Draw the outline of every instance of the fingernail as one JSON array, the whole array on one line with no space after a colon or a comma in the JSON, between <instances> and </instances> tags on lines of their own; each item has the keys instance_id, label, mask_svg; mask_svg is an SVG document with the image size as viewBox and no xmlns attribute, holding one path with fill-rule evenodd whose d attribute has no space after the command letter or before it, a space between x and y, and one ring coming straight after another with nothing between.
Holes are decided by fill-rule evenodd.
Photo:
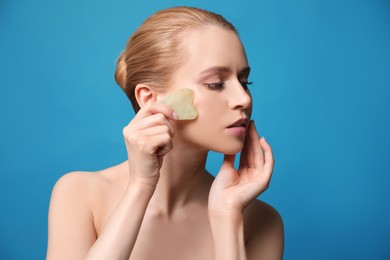
<instances>
[{"instance_id":1,"label":"fingernail","mask_svg":"<svg viewBox=\"0 0 390 260\"><path fill-rule=\"evenodd\" d=\"M263 141L267 142L266 141L266 140L264 136L262 137Z\"/></svg>"},{"instance_id":2,"label":"fingernail","mask_svg":"<svg viewBox=\"0 0 390 260\"><path fill-rule=\"evenodd\" d=\"M173 111L172 115L175 120L179 119L178 118L177 114L174 112Z\"/></svg>"}]
</instances>

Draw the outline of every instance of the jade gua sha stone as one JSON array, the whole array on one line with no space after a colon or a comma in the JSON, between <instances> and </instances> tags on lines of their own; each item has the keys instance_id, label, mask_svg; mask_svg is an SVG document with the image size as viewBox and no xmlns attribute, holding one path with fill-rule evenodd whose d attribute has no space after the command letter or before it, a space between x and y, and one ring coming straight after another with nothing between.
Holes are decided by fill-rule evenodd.
<instances>
[{"instance_id":1,"label":"jade gua sha stone","mask_svg":"<svg viewBox=\"0 0 390 260\"><path fill-rule=\"evenodd\" d=\"M191 89L185 88L181 89L178 89L162 99L161 102L162 103L172 108L175 112L177 114L178 120L191 120L196 118L198 114L198 112L194 105L193 106L194 93Z\"/></svg>"}]
</instances>

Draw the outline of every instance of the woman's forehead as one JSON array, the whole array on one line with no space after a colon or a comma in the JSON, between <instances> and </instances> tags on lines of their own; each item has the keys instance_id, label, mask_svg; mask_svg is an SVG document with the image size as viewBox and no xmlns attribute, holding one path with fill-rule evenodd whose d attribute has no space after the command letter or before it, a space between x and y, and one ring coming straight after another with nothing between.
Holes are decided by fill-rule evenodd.
<instances>
[{"instance_id":1,"label":"woman's forehead","mask_svg":"<svg viewBox=\"0 0 390 260\"><path fill-rule=\"evenodd\" d=\"M248 64L244 48L239 38L235 32L216 26L207 26L207 27L200 29L188 31L184 36L184 40L183 44L185 55L186 64L182 64L185 66L190 66L198 68L200 72L211 67L227 67L233 70L241 70L249 66Z\"/></svg>"}]
</instances>

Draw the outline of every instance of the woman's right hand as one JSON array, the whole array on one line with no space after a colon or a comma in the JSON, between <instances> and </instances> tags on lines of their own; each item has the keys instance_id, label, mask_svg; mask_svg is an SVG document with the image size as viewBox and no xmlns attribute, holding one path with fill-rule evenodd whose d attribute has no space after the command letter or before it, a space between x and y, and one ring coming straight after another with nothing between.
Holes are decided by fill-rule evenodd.
<instances>
[{"instance_id":1,"label":"woman's right hand","mask_svg":"<svg viewBox=\"0 0 390 260\"><path fill-rule=\"evenodd\" d=\"M123 129L123 133L126 145L128 155L129 173L130 175L129 184L144 185L148 186L154 189L159 179L159 171L162 164L163 158L172 148L172 138L174 134L174 128L170 120L176 120L174 112L171 108L158 102L152 102L141 108L132 121Z\"/></svg>"}]
</instances>

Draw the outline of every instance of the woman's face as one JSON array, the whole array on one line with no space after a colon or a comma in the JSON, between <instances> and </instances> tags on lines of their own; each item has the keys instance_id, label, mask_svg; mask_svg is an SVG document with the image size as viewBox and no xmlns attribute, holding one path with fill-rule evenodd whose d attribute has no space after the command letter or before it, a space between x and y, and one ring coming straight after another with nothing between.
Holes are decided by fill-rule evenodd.
<instances>
[{"instance_id":1,"label":"woman's face","mask_svg":"<svg viewBox=\"0 0 390 260\"><path fill-rule=\"evenodd\" d=\"M193 30L185 33L183 45L185 52L184 63L173 75L169 88L169 92L182 88L190 88L195 92L194 103L199 113L195 120L185 121L177 121L175 138L177 141L181 140L201 149L211 150L226 154L233 154L239 152L242 148L252 110L252 101L247 85L249 74L249 67L245 52L241 42L234 32L215 26L210 26L203 29Z\"/></svg>"}]
</instances>

